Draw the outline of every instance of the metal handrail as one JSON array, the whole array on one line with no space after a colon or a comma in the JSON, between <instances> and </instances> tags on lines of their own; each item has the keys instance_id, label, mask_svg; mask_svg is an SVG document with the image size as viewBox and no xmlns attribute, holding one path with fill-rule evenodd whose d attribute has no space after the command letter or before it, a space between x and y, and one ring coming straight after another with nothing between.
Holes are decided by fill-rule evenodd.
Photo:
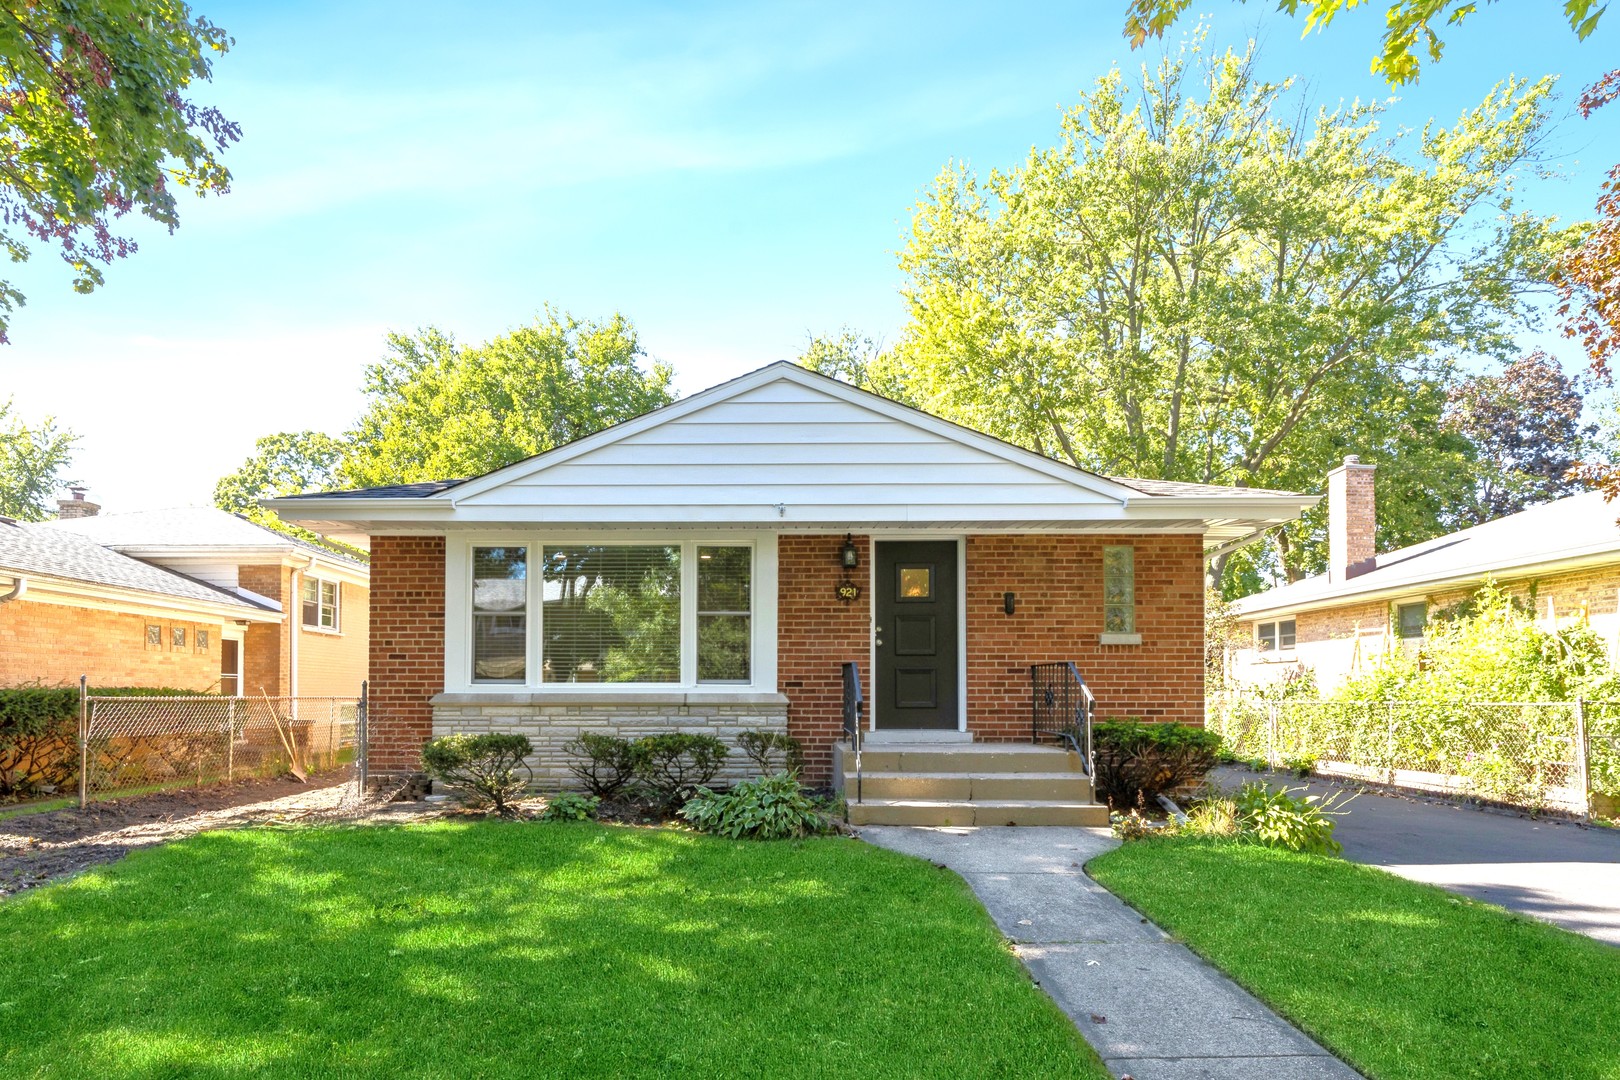
<instances>
[{"instance_id":1,"label":"metal handrail","mask_svg":"<svg viewBox=\"0 0 1620 1080\"><path fill-rule=\"evenodd\" d=\"M854 750L856 769L856 803L862 802L862 730L861 719L864 705L859 665L854 662L843 663L843 715L844 733Z\"/></svg>"},{"instance_id":2,"label":"metal handrail","mask_svg":"<svg viewBox=\"0 0 1620 1080\"><path fill-rule=\"evenodd\" d=\"M1095 778L1092 727L1097 701L1073 661L1031 664L1032 696L1032 741L1038 743L1045 739L1055 739L1067 744L1080 756L1085 775Z\"/></svg>"}]
</instances>

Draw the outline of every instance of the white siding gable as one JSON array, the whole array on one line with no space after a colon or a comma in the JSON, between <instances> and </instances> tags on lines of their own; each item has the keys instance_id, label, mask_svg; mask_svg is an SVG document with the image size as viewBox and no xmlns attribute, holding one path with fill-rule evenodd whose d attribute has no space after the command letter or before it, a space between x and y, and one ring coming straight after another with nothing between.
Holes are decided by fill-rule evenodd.
<instances>
[{"instance_id":1,"label":"white siding gable","mask_svg":"<svg viewBox=\"0 0 1620 1080\"><path fill-rule=\"evenodd\" d=\"M706 522L711 523L882 523L1113 518L1124 504L1111 483L964 431L961 438L920 413L912 423L897 406L881 411L786 374L684 411L676 405L666 421L648 423L573 453L567 448L509 468L496 484L451 499L459 510L480 518L578 523Z\"/></svg>"}]
</instances>

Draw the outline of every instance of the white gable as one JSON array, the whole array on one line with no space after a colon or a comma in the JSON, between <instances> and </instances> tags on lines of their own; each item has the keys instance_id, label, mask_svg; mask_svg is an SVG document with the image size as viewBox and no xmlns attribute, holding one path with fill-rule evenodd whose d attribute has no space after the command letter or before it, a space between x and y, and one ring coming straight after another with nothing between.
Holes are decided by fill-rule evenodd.
<instances>
[{"instance_id":1,"label":"white gable","mask_svg":"<svg viewBox=\"0 0 1620 1080\"><path fill-rule=\"evenodd\" d=\"M633 523L682 521L719 523L904 522L984 521L1113 516L1133 493L1105 480L887 402L876 407L859 393L790 367L765 371L776 377L734 384L675 406L445 493L461 513L564 523Z\"/></svg>"}]
</instances>

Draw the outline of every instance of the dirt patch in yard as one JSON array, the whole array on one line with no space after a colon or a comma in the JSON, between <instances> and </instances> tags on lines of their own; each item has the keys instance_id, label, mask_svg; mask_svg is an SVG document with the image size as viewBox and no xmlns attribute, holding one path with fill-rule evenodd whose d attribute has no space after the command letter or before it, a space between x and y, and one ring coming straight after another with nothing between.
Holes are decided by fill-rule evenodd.
<instances>
[{"instance_id":1,"label":"dirt patch in yard","mask_svg":"<svg viewBox=\"0 0 1620 1080\"><path fill-rule=\"evenodd\" d=\"M269 822L336 820L357 816L383 797L375 796L364 805L357 800L351 769L314 777L306 784L291 778L259 779L93 803L88 807L24 814L0 820L0 897L122 858L133 849L170 841L202 831Z\"/></svg>"}]
</instances>

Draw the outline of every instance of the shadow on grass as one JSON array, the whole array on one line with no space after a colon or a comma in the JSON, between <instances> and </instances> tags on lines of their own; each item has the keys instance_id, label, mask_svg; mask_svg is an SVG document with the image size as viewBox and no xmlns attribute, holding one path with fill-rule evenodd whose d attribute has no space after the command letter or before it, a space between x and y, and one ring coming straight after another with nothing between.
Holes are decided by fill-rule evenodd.
<instances>
[{"instance_id":1,"label":"shadow on grass","mask_svg":"<svg viewBox=\"0 0 1620 1080\"><path fill-rule=\"evenodd\" d=\"M0 1073L45 1076L441 1075L448 1076L624 1075L1103 1076L1071 1025L1027 979L959 879L920 862L838 838L790 844L738 844L667 831L489 822L478 824L245 831L202 835L0 907Z\"/></svg>"}]
</instances>

